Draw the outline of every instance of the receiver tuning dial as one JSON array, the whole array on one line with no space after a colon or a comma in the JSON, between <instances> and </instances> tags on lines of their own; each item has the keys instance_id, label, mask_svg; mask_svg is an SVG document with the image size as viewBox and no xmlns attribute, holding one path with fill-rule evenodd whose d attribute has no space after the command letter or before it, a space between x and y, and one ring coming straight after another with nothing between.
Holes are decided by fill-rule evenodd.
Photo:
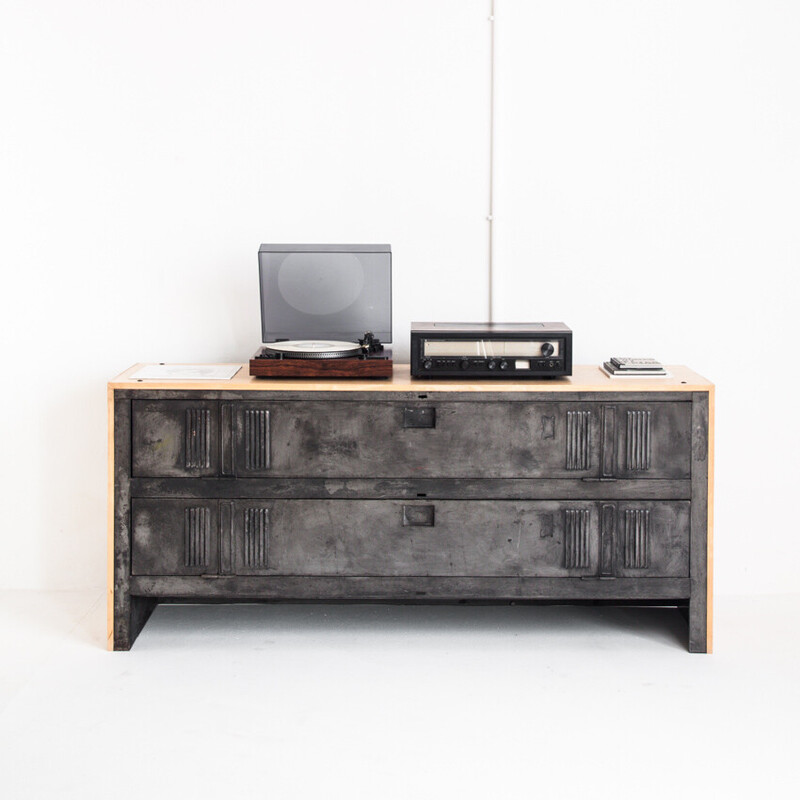
<instances>
[{"instance_id":1,"label":"receiver tuning dial","mask_svg":"<svg viewBox=\"0 0 800 800\"><path fill-rule=\"evenodd\" d=\"M554 351L553 345L549 342L544 342L541 346L541 354L546 357L553 355Z\"/></svg>"}]
</instances>

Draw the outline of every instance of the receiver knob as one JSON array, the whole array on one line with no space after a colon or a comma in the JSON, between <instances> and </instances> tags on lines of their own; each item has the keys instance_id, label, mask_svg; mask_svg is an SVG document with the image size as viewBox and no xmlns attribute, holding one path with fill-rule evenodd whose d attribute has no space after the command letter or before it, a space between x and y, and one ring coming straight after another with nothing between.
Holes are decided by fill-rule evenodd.
<instances>
[{"instance_id":1,"label":"receiver knob","mask_svg":"<svg viewBox=\"0 0 800 800\"><path fill-rule=\"evenodd\" d=\"M554 354L554 346L549 342L544 342L541 346L541 351L542 355L548 357Z\"/></svg>"},{"instance_id":2,"label":"receiver knob","mask_svg":"<svg viewBox=\"0 0 800 800\"><path fill-rule=\"evenodd\" d=\"M430 359L425 359L423 362L423 368L427 370L431 369L432 367L432 363Z\"/></svg>"},{"instance_id":3,"label":"receiver knob","mask_svg":"<svg viewBox=\"0 0 800 800\"><path fill-rule=\"evenodd\" d=\"M466 359L462 359L460 363L460 368L466 370L469 366L469 361Z\"/></svg>"},{"instance_id":4,"label":"receiver knob","mask_svg":"<svg viewBox=\"0 0 800 800\"><path fill-rule=\"evenodd\" d=\"M495 369L497 365L495 361L494 360L490 360L487 364L487 369L491 370Z\"/></svg>"},{"instance_id":5,"label":"receiver knob","mask_svg":"<svg viewBox=\"0 0 800 800\"><path fill-rule=\"evenodd\" d=\"M508 362L504 361L501 361L499 365L500 369L503 370L507 369L508 367Z\"/></svg>"}]
</instances>

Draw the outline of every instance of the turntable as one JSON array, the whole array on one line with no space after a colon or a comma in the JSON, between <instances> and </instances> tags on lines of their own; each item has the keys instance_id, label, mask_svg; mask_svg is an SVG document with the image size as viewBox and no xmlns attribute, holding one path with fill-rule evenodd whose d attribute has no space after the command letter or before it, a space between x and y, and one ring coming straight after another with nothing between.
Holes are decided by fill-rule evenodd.
<instances>
[{"instance_id":1,"label":"turntable","mask_svg":"<svg viewBox=\"0 0 800 800\"><path fill-rule=\"evenodd\" d=\"M382 341L391 342L391 249L389 245L263 245L259 248L259 269L263 345L250 361L250 375L258 377L343 378L385 378L393 375L391 353L383 347Z\"/></svg>"}]
</instances>

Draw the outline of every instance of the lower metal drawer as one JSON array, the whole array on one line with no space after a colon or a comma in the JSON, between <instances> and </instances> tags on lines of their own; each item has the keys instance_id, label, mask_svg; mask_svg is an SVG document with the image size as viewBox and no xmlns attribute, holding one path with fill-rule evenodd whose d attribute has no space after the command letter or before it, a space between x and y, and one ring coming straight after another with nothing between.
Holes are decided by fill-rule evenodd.
<instances>
[{"instance_id":1,"label":"lower metal drawer","mask_svg":"<svg viewBox=\"0 0 800 800\"><path fill-rule=\"evenodd\" d=\"M132 499L132 575L487 576L554 577L688 577L690 505L689 501L462 500L253 500Z\"/></svg>"}]
</instances>

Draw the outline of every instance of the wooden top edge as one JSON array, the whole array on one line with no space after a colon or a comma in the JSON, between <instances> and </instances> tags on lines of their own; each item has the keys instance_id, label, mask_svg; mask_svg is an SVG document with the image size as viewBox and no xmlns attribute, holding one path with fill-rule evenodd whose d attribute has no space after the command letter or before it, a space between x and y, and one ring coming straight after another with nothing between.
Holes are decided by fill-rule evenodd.
<instances>
[{"instance_id":1,"label":"wooden top edge","mask_svg":"<svg viewBox=\"0 0 800 800\"><path fill-rule=\"evenodd\" d=\"M335 391L488 392L566 392L589 391L630 392L674 392L713 391L713 383L684 366L666 366L672 377L665 378L610 378L597 365L581 365L573 367L573 376L564 378L521 380L473 379L466 381L455 379L440 379L436 380L411 378L409 364L395 364L392 379L343 379L339 378L279 379L250 377L248 364L241 364L236 374L230 380L174 380L170 381L148 380L130 380L127 376L145 364L134 364L107 384L109 389L145 390L292 391Z\"/></svg>"}]
</instances>

